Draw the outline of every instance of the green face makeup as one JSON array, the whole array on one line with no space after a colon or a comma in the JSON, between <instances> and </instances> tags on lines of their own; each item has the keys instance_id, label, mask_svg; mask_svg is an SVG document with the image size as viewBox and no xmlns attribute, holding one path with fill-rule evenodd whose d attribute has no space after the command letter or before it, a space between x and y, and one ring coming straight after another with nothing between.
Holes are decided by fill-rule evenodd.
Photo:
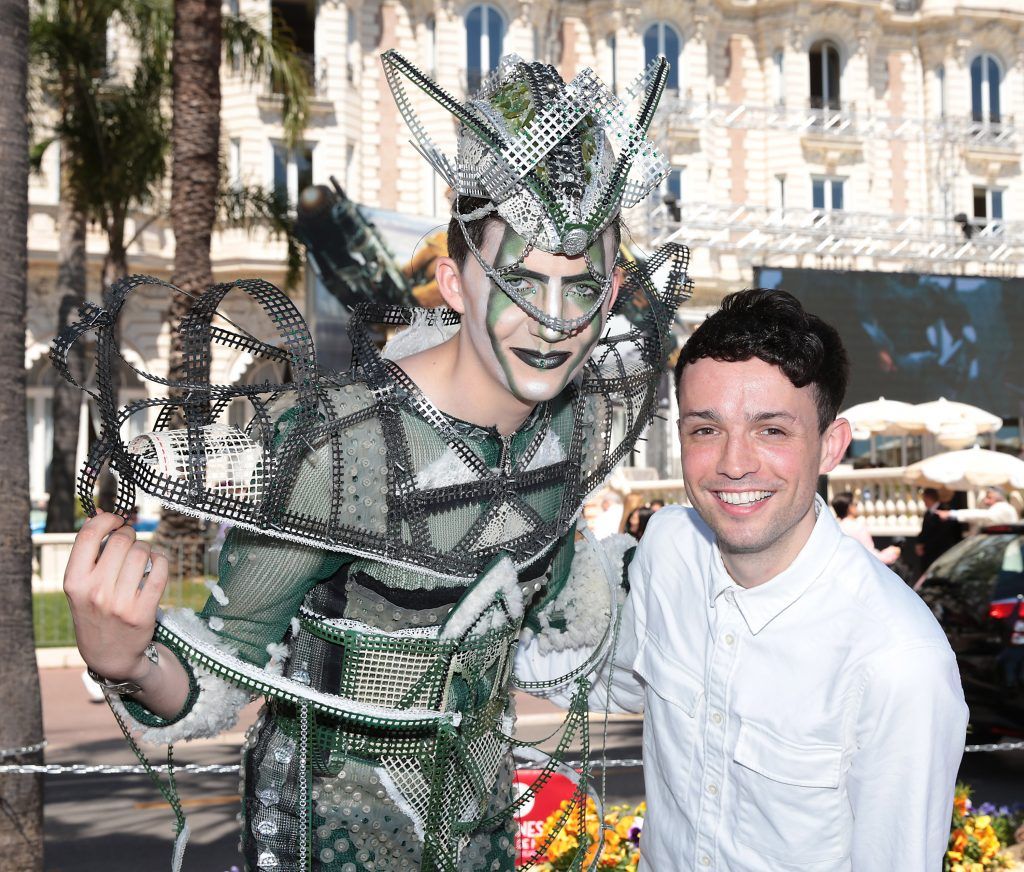
<instances>
[{"instance_id":1,"label":"green face makeup","mask_svg":"<svg viewBox=\"0 0 1024 872\"><path fill-rule=\"evenodd\" d=\"M494 282L489 281L486 311L486 330L492 352L510 391L523 401L537 402L555 397L577 373L598 340L603 324L602 312L597 312L591 322L579 331L570 335L545 327L526 313ZM505 276L506 281L542 311L566 320L584 315L594 304L601 291L601 282L594 279L581 258L571 274L548 276L525 262ZM518 262L526 249L526 240L506 225L494 262L496 269ZM606 259L603 241L599 239L589 250L591 261L597 270L604 271ZM549 267L557 262L549 258L533 258Z\"/></svg>"}]
</instances>

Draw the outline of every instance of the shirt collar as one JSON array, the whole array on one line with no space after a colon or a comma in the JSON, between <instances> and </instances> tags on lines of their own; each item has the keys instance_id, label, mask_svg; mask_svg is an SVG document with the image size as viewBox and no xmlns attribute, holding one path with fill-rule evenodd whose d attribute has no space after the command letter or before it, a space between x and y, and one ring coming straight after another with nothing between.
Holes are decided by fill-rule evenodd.
<instances>
[{"instance_id":1,"label":"shirt collar","mask_svg":"<svg viewBox=\"0 0 1024 872\"><path fill-rule=\"evenodd\" d=\"M717 542L712 545L708 577L709 606L714 609L719 598L729 590L752 634L757 634L773 619L800 598L819 577L842 540L842 533L837 522L819 495L815 496L816 521L808 540L790 566L765 583L749 589L741 587L731 577L725 567Z\"/></svg>"}]
</instances>

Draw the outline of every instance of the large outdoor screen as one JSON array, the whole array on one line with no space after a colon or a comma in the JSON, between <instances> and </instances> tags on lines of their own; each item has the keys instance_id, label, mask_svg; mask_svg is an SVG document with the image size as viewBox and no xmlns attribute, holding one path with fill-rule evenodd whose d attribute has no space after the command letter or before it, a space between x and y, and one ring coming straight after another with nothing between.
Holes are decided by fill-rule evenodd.
<instances>
[{"instance_id":1,"label":"large outdoor screen","mask_svg":"<svg viewBox=\"0 0 1024 872\"><path fill-rule=\"evenodd\" d=\"M847 272L762 267L755 270L755 286L784 289L800 299L806 308L837 327L851 359L852 375L846 406L881 397L915 403L943 398L971 403L1005 418L1020 416L1024 397L1024 280L903 273Z\"/></svg>"}]
</instances>

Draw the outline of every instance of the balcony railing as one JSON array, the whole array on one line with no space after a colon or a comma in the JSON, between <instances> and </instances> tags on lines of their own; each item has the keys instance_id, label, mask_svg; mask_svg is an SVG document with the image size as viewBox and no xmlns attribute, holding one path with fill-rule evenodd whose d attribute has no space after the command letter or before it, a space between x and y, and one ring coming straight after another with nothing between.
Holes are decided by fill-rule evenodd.
<instances>
[{"instance_id":1,"label":"balcony railing","mask_svg":"<svg viewBox=\"0 0 1024 872\"><path fill-rule=\"evenodd\" d=\"M902 117L876 114L852 101L825 106L813 104L818 101L809 99L802 108L782 103L772 105L719 103L682 96L666 95L659 109L656 131L669 138L676 131L705 126L778 131L883 140L950 141L972 145L1002 149L1019 149L1018 133L1012 116L1004 115L997 121L973 119L969 116L938 118Z\"/></svg>"},{"instance_id":2,"label":"balcony railing","mask_svg":"<svg viewBox=\"0 0 1024 872\"><path fill-rule=\"evenodd\" d=\"M996 266L1013 275L1024 274L1024 222L991 221L983 226L960 215L961 221L949 216L913 215L804 208L772 208L764 206L690 202L675 203L672 210L664 202L652 205L648 214L648 231L653 244L679 240L697 248L761 255L762 261L765 257L810 254L897 261L905 268L932 272L938 264L983 262L988 267Z\"/></svg>"}]
</instances>

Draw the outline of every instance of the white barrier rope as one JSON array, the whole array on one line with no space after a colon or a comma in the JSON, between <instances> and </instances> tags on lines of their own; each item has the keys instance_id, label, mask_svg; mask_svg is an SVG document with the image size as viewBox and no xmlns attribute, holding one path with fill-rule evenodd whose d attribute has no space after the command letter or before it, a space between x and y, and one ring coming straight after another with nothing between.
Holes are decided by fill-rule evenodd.
<instances>
[{"instance_id":1,"label":"white barrier rope","mask_svg":"<svg viewBox=\"0 0 1024 872\"><path fill-rule=\"evenodd\" d=\"M45 748L48 743L46 739L31 745L15 748L0 750L0 759L5 759L18 756L33 754Z\"/></svg>"},{"instance_id":2,"label":"white barrier rope","mask_svg":"<svg viewBox=\"0 0 1024 872\"><path fill-rule=\"evenodd\" d=\"M7 764L0 766L0 774L92 775L146 774L146 770L140 765L66 764ZM235 764L189 764L175 768L176 774L239 774L241 768ZM978 752L1004 752L1024 750L1024 741L1007 743L993 743L969 745L965 746L965 753ZM636 758L618 760L590 761L591 769L642 768L642 760ZM46 744L45 742L25 748L0 751L0 759L40 750ZM564 764L571 768L580 768L583 762L570 760Z\"/></svg>"}]
</instances>

